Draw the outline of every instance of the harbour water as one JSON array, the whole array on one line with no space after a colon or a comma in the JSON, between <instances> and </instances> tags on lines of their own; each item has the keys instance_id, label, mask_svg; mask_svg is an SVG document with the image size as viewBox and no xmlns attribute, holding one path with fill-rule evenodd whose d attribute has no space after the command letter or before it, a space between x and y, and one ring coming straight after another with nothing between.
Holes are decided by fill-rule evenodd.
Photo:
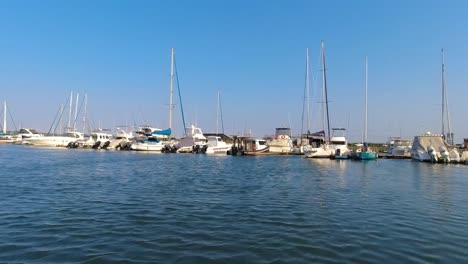
<instances>
[{"instance_id":1,"label":"harbour water","mask_svg":"<svg viewBox=\"0 0 468 264\"><path fill-rule=\"evenodd\" d=\"M380 160L367 162L305 159L300 156L277 156L245 157L161 154L83 150L47 149L8 145L0 145L0 263L46 263L61 262L100 263L117 262L150 263L386 263L422 263L429 262L460 263L468 261L468 194L468 170L467 166L421 163L408 160Z\"/></svg>"}]
</instances>

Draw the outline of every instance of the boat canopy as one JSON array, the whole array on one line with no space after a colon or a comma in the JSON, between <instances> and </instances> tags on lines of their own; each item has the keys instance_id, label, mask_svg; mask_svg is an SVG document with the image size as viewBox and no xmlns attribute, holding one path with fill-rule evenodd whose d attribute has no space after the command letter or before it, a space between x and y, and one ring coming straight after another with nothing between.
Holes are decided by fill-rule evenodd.
<instances>
[{"instance_id":1,"label":"boat canopy","mask_svg":"<svg viewBox=\"0 0 468 264\"><path fill-rule=\"evenodd\" d=\"M414 151L418 150L426 152L428 151L428 147L431 146L435 148L435 149L439 149L439 147L448 147L444 140L442 136L434 135L429 136L423 135L425 136L416 136L414 139L413 143L412 148Z\"/></svg>"},{"instance_id":2,"label":"boat canopy","mask_svg":"<svg viewBox=\"0 0 468 264\"><path fill-rule=\"evenodd\" d=\"M155 135L163 135L170 136L171 134L171 130L169 127L168 129L157 131L153 131L152 134Z\"/></svg>"}]
</instances>

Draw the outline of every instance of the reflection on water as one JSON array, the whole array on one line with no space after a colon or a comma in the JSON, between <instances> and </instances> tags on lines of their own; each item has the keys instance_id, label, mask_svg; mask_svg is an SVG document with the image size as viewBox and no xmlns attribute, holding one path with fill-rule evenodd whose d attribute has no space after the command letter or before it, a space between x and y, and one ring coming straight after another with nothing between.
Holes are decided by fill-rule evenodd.
<instances>
[{"instance_id":1,"label":"reflection on water","mask_svg":"<svg viewBox=\"0 0 468 264\"><path fill-rule=\"evenodd\" d=\"M105 262L194 263L329 263L398 262L429 262L462 263L468 260L465 248L468 243L468 198L466 191L468 184L468 167L455 165L435 165L404 160L384 160L360 162L319 159L305 159L299 156L277 156L243 157L168 154L82 150L58 150L2 145L0 149L0 207L0 262L74 262L101 263Z\"/></svg>"}]
</instances>

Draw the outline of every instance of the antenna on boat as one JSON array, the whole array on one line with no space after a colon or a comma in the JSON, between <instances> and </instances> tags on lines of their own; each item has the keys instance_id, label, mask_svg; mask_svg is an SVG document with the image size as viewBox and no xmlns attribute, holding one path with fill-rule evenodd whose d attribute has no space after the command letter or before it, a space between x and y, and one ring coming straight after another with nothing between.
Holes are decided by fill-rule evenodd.
<instances>
[{"instance_id":1,"label":"antenna on boat","mask_svg":"<svg viewBox=\"0 0 468 264\"><path fill-rule=\"evenodd\" d=\"M173 102L173 89L174 71L174 48L171 48L171 67L170 86L170 93L169 112L169 128L172 129L172 121L173 107L174 109Z\"/></svg>"}]
</instances>

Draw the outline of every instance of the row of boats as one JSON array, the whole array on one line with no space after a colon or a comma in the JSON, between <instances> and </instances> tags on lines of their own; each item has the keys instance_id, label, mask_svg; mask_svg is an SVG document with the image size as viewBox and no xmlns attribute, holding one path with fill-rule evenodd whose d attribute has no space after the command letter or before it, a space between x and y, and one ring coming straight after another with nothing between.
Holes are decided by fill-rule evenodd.
<instances>
[{"instance_id":1,"label":"row of boats","mask_svg":"<svg viewBox=\"0 0 468 264\"><path fill-rule=\"evenodd\" d=\"M75 149L80 148L114 150L127 150L172 153L196 153L230 155L302 155L306 158L352 159L367 160L377 159L380 155L370 156L362 153L368 153L373 150L364 144L355 144L351 146L347 141L344 128L333 128L333 135L328 142L325 137L323 131L312 134L305 134L299 137L292 137L290 128L277 128L274 136L270 138L258 139L247 137L230 137L223 134L203 134L202 129L192 125L186 129L186 135L180 139L172 138L170 129L163 130L149 126L142 126L133 131L127 128L120 127L115 130L115 136L109 130L99 129L86 136L81 132L76 131L69 131L62 135L45 135L37 133L34 129L21 128L16 135L0 135L0 142L41 147L55 147ZM387 144L387 151L382 156L394 158L410 158L420 161L426 161L435 163L468 162L468 151L460 151L455 147L447 144L442 135L427 133L415 137L412 141L399 138L391 138Z\"/></svg>"},{"instance_id":2,"label":"row of boats","mask_svg":"<svg viewBox=\"0 0 468 264\"><path fill-rule=\"evenodd\" d=\"M62 135L46 135L38 133L33 129L23 128L15 135L0 135L0 142L42 147L66 147L71 149L80 148L104 149L113 150L130 150L141 151L164 152L193 153L220 154L228 154L231 149L232 145L225 142L220 135L212 135L206 136L202 133L201 129L194 126L186 129L186 136L179 140L172 138L170 129L163 130L149 126L141 126L134 132L121 127L117 128L114 137L110 130L102 129L97 130L86 136L81 132L71 129Z\"/></svg>"}]
</instances>

